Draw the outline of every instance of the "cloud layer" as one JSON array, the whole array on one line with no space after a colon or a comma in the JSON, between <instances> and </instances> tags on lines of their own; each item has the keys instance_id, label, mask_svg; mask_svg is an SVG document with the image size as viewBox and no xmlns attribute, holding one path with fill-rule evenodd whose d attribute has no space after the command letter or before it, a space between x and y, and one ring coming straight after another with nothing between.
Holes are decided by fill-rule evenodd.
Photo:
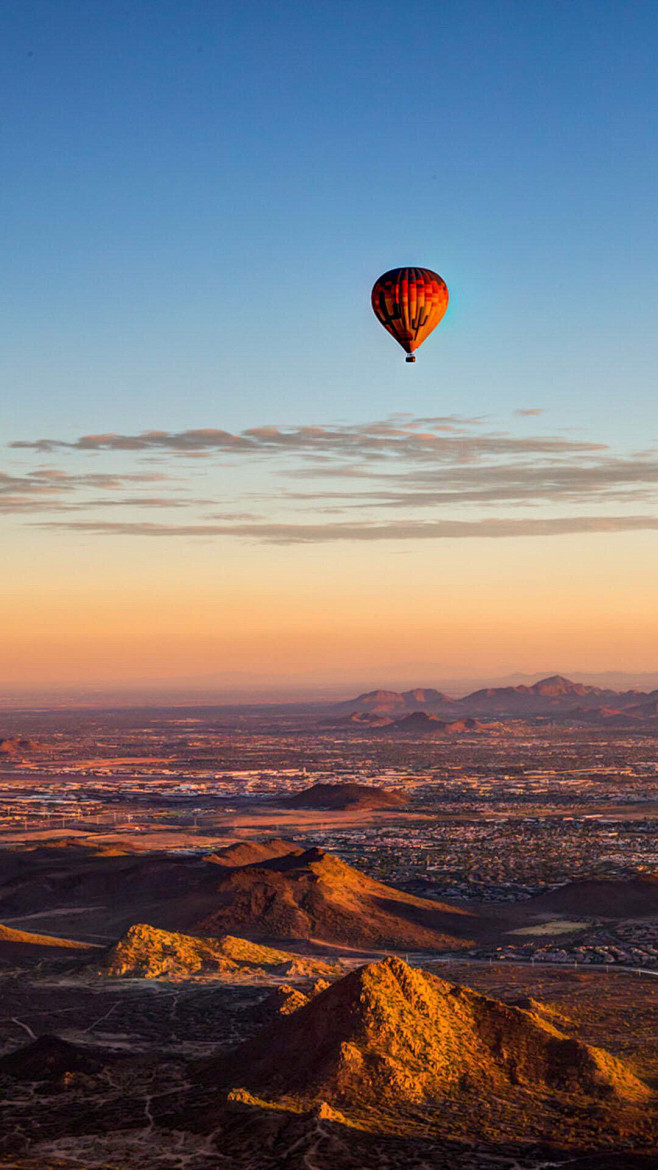
<instances>
[{"instance_id":1,"label":"cloud layer","mask_svg":"<svg viewBox=\"0 0 658 1170\"><path fill-rule=\"evenodd\" d=\"M319 426L257 426L234 434L221 428L84 435L72 440L45 438L15 441L8 446L25 461L29 454L109 460L132 457L135 471L71 472L45 466L16 475L0 474L0 511L90 511L91 519L50 521L47 526L105 535L232 537L278 543L348 540L363 541L547 535L655 529L658 523L654 514L638 514L637 507L653 506L658 494L658 451L651 448L630 456L573 434L521 433L543 411L530 408L514 412L522 419L515 430L495 429L490 420L457 416L414 417L405 414L361 424L331 424ZM189 523L93 518L95 509L124 508L189 508L196 513ZM216 467L234 469L242 465L244 486L228 506L211 487ZM194 459L197 479L200 458L206 483L203 498L187 495L185 458ZM155 459L177 466L176 478L139 469L141 463ZM139 489L159 481L157 496ZM557 507L568 511L562 516L544 514ZM490 516L494 507L503 515Z\"/></svg>"}]
</instances>

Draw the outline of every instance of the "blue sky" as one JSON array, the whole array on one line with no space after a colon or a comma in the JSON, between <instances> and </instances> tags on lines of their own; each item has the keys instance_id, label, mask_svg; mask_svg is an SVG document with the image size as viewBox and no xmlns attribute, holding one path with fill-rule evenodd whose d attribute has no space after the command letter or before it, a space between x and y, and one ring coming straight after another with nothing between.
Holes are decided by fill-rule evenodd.
<instances>
[{"instance_id":1,"label":"blue sky","mask_svg":"<svg viewBox=\"0 0 658 1170\"><path fill-rule=\"evenodd\" d=\"M283 625L301 599L324 598L307 618L308 662L332 638L327 613L368 624L368 597L387 615L386 581L404 594L405 574L425 574L427 592L415 660L445 643L431 583L450 569L455 605L489 596L486 663L455 625L446 670L530 669L552 644L576 648L550 668L649 668L644 649L658 559L656 361L658 247L656 206L657 6L640 0L425 0L331 3L200 0L25 0L0 6L2 290L0 511L5 512L6 600L32 596L24 627L12 624L18 674L39 671L43 645L51 678L85 654L87 675L183 670L185 637L193 658L203 631L182 633L175 662L153 657L149 614L167 611L167 629L202 594L213 622L230 593L232 621L254 621L266 643L268 611ZM442 274L452 294L448 313L412 367L372 315L369 290L379 273L398 264L426 265ZM120 661L95 645L98 598L111 597L135 614ZM610 648L583 634L592 580L608 589L596 614L636 613L636 629L617 630ZM578 575L569 618L532 641L570 572ZM532 603L516 641L506 622L520 573ZM393 647L406 618L400 601L385 659L406 675ZM45 616L34 638L33 666L20 665L35 610ZM270 588L239 611L239 595L261 579ZM357 664L362 673L382 671L366 646ZM165 431L165 437L134 447L142 431ZM79 440L106 432L120 437L112 442ZM236 642L225 661L251 654ZM629 582L643 582L639 602Z\"/></svg>"},{"instance_id":2,"label":"blue sky","mask_svg":"<svg viewBox=\"0 0 658 1170\"><path fill-rule=\"evenodd\" d=\"M3 359L8 427L15 438L33 434L35 413L49 432L294 422L368 418L403 408L425 413L429 404L479 413L536 405L556 408L564 425L582 425L605 408L615 433L647 430L654 389L657 248L655 207L658 10L654 4L580 0L377 3L116 3L25 0L4 6L1 23L5 254ZM453 293L449 315L411 371L371 316L368 291L378 272L398 263L421 263L441 271Z\"/></svg>"}]
</instances>

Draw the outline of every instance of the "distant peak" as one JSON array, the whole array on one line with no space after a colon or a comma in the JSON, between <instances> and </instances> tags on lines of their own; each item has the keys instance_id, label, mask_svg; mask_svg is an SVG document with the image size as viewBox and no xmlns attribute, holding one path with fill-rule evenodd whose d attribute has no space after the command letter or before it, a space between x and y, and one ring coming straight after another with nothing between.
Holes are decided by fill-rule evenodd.
<instances>
[{"instance_id":1,"label":"distant peak","mask_svg":"<svg viewBox=\"0 0 658 1170\"><path fill-rule=\"evenodd\" d=\"M401 697L399 692L383 689L378 689L372 691L363 693L357 696L354 701L357 702L368 700L377 700L398 699Z\"/></svg>"}]
</instances>

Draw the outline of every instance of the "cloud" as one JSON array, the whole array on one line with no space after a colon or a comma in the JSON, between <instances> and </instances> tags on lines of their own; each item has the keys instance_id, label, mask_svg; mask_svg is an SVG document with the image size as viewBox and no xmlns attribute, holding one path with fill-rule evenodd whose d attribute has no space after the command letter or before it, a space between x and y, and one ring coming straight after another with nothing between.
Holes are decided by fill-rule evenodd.
<instances>
[{"instance_id":1,"label":"cloud","mask_svg":"<svg viewBox=\"0 0 658 1170\"><path fill-rule=\"evenodd\" d=\"M73 440L38 439L10 444L14 448L84 455L129 453L138 466L179 457L206 458L228 466L232 478L236 464L244 463L249 477L254 460L260 464L259 474L271 477L253 494L254 479L232 499L221 500L227 511L207 513L221 501L188 497L184 485L176 490L139 495L135 487L172 478L157 472L70 472L43 466L21 476L0 476L0 511L28 511L30 507L66 513L87 509L93 514L88 521L61 521L70 530L150 536L225 536L281 543L341 540L418 539L471 536L532 535L655 527L652 516L542 518L541 509L549 505L590 511L593 506L637 509L654 503L658 494L658 452L650 448L632 457L614 453L607 445L566 434L533 434L521 436L492 428L491 420L454 415L422 417L402 414L364 423L284 426L264 424L234 434L222 428L85 435ZM193 523L180 525L100 519L109 507L197 508ZM492 520L486 513L493 509L509 513ZM526 408L516 413L535 416L541 408ZM532 512L531 519L518 517L520 507ZM464 509L471 509L480 518L464 519ZM246 510L255 503L263 516Z\"/></svg>"},{"instance_id":2,"label":"cloud","mask_svg":"<svg viewBox=\"0 0 658 1170\"><path fill-rule=\"evenodd\" d=\"M604 445L557 436L520 437L504 432L474 433L481 421L455 416L423 419L391 419L356 425L293 426L287 427L268 425L249 428L237 434L213 428L177 432L149 431L134 435L117 434L87 435L70 442L52 439L22 440L11 443L10 447L48 452L59 450L91 452L124 451L141 452L166 451L178 454L212 453L236 456L293 456L312 461L322 459L376 462L396 459L424 463L472 462L485 458L506 458L532 455L539 458L572 453L596 452L606 449Z\"/></svg>"},{"instance_id":3,"label":"cloud","mask_svg":"<svg viewBox=\"0 0 658 1170\"><path fill-rule=\"evenodd\" d=\"M630 501L653 500L658 492L658 459L622 459L611 456L603 459L471 464L433 469L412 469L404 473L379 474L371 469L364 471L356 469L351 473L354 478L366 479L369 486L360 492L358 485L352 485L349 491L289 492L289 498L301 501L326 500L344 500L345 506L360 507L422 508L451 505L493 505L502 503L532 505L555 502ZM305 468L301 473L305 479L309 474Z\"/></svg>"},{"instance_id":4,"label":"cloud","mask_svg":"<svg viewBox=\"0 0 658 1170\"><path fill-rule=\"evenodd\" d=\"M543 408L519 408L514 411L514 415L521 417L539 416L546 412Z\"/></svg>"},{"instance_id":5,"label":"cloud","mask_svg":"<svg viewBox=\"0 0 658 1170\"><path fill-rule=\"evenodd\" d=\"M169 525L146 522L108 522L98 521L44 522L38 526L107 536L170 537L236 537L277 544L305 544L344 541L362 541L529 537L648 530L658 530L658 516L640 516L593 516L544 518L418 521L404 521L381 524L362 522L353 523L341 522L321 524L255 523Z\"/></svg>"},{"instance_id":6,"label":"cloud","mask_svg":"<svg viewBox=\"0 0 658 1170\"><path fill-rule=\"evenodd\" d=\"M192 501L180 496L149 496L145 495L89 498L84 496L85 490L116 492L143 484L158 483L169 480L169 476L153 473L131 473L127 474L95 473L74 474L55 468L39 468L22 476L0 472L0 513L6 513L51 509L65 511L82 508L133 505L150 507L181 506L186 503L211 504L211 500Z\"/></svg>"},{"instance_id":7,"label":"cloud","mask_svg":"<svg viewBox=\"0 0 658 1170\"><path fill-rule=\"evenodd\" d=\"M168 476L156 473L132 473L128 474L92 473L73 474L56 468L39 468L21 476L0 472L0 493L8 491L21 490L39 492L62 492L84 487L90 487L98 489L115 489L126 483L149 483L167 480Z\"/></svg>"}]
</instances>

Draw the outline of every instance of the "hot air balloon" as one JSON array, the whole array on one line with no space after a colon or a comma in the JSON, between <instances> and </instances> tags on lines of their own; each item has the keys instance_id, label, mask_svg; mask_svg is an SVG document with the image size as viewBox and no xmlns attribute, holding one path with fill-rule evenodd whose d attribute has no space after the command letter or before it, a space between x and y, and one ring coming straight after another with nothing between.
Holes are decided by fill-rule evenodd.
<instances>
[{"instance_id":1,"label":"hot air balloon","mask_svg":"<svg viewBox=\"0 0 658 1170\"><path fill-rule=\"evenodd\" d=\"M447 286L441 277L430 269L411 267L388 270L374 284L371 296L373 310L381 323L407 353L406 362L415 362L414 352L430 334L445 314L449 297Z\"/></svg>"}]
</instances>

